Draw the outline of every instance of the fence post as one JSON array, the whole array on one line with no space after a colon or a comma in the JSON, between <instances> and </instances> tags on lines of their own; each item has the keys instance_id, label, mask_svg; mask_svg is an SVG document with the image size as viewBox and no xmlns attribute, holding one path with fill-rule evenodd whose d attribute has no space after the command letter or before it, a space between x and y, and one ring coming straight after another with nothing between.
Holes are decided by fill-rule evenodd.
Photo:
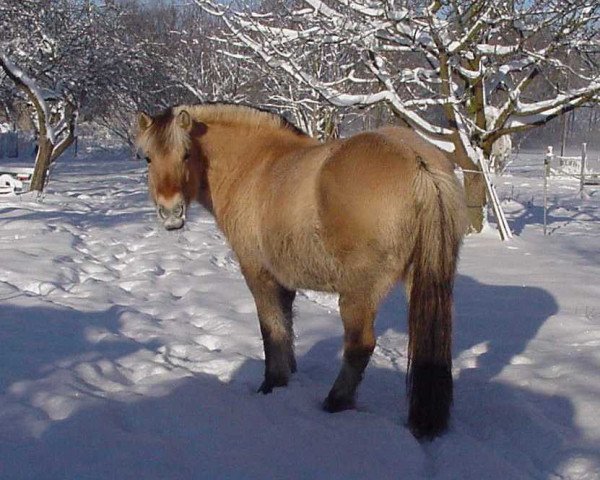
<instances>
[{"instance_id":1,"label":"fence post","mask_svg":"<svg viewBox=\"0 0 600 480\"><path fill-rule=\"evenodd\" d=\"M580 195L582 199L584 196L584 192L585 178L587 162L587 143L582 143L581 163L580 184Z\"/></svg>"},{"instance_id":2,"label":"fence post","mask_svg":"<svg viewBox=\"0 0 600 480\"><path fill-rule=\"evenodd\" d=\"M544 200L543 223L543 234L546 235L547 233L547 193L548 177L550 168L551 160L553 156L553 146L548 146L547 152L544 161Z\"/></svg>"}]
</instances>

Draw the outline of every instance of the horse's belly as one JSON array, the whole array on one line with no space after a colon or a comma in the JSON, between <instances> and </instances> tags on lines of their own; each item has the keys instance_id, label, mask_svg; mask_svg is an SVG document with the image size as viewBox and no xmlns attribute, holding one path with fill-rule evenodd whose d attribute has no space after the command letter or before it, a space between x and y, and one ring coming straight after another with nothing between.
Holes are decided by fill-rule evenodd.
<instances>
[{"instance_id":1,"label":"horse's belly","mask_svg":"<svg viewBox=\"0 0 600 480\"><path fill-rule=\"evenodd\" d=\"M292 289L307 289L330 292L337 291L337 286L339 279L339 266L336 261L324 248L320 239L315 234L312 238L300 237L277 239L269 239L264 242L265 250L265 259L272 274L286 287Z\"/></svg>"},{"instance_id":2,"label":"horse's belly","mask_svg":"<svg viewBox=\"0 0 600 480\"><path fill-rule=\"evenodd\" d=\"M316 180L321 162L317 159L309 162L295 161L289 169L277 176L270 186L268 200L263 204L259 231L262 255L267 266L273 275L286 287L292 289L302 288L323 291L336 291L339 274L339 270L336 260L326 249L320 234L320 222L317 203ZM282 168L287 165L283 162L278 166ZM269 174L274 175L278 171L272 170Z\"/></svg>"}]
</instances>

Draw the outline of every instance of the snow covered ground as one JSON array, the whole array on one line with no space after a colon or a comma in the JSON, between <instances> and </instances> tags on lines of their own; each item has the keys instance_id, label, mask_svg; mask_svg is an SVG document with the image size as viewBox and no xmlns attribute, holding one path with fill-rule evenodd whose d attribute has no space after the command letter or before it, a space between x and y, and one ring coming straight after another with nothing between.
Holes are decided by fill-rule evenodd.
<instances>
[{"instance_id":1,"label":"snow covered ground","mask_svg":"<svg viewBox=\"0 0 600 480\"><path fill-rule=\"evenodd\" d=\"M576 179L551 179L549 236L542 236L541 155L521 157L510 174L496 180L516 239L502 244L493 229L465 240L456 288L455 348L455 401L451 431L429 444L419 444L405 427L406 305L400 289L392 292L377 318L378 345L359 394L358 410L331 415L318 408L338 370L342 331L334 297L307 292L298 298L296 323L299 370L288 387L267 396L256 394L262 375L262 349L253 302L231 253L211 218L196 206L183 232L163 232L147 197L144 166L118 151L98 151L59 162L45 197L40 202L30 195L0 198L0 479L148 479L600 479L600 190L588 189L588 198L580 201Z\"/></svg>"}]
</instances>

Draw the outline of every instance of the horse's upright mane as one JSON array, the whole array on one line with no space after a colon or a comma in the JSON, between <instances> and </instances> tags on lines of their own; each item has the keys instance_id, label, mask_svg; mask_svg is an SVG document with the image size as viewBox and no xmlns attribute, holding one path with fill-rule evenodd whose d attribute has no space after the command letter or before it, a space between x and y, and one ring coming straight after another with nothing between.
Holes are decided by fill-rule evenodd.
<instances>
[{"instance_id":1,"label":"horse's upright mane","mask_svg":"<svg viewBox=\"0 0 600 480\"><path fill-rule=\"evenodd\" d=\"M152 122L147 130L139 134L136 142L139 149L147 151L171 151L175 149L183 151L189 147L190 139L188 133L178 127L174 120L181 111L187 111L195 121L210 124L228 124L243 127L282 129L299 136L307 136L304 132L282 116L274 112L246 105L221 103L203 103L205 104L187 105L183 104L171 107L152 117Z\"/></svg>"},{"instance_id":2,"label":"horse's upright mane","mask_svg":"<svg viewBox=\"0 0 600 480\"><path fill-rule=\"evenodd\" d=\"M201 121L205 123L223 123L254 126L259 127L268 127L283 128L303 137L307 134L281 115L275 112L243 104L234 104L218 102L219 103L208 103L193 105L180 105L172 108L172 115L177 115L180 111L185 110L189 112L194 120Z\"/></svg>"}]
</instances>

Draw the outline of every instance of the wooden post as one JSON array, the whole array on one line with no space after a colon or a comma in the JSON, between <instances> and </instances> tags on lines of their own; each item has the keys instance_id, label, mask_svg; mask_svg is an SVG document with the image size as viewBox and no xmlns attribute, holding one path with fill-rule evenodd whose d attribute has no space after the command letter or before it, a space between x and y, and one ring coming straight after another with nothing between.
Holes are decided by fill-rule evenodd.
<instances>
[{"instance_id":1,"label":"wooden post","mask_svg":"<svg viewBox=\"0 0 600 480\"><path fill-rule=\"evenodd\" d=\"M547 191L548 179L551 162L553 155L553 146L548 146L548 147L544 162L544 200L543 223L543 234L546 235L547 233Z\"/></svg>"},{"instance_id":2,"label":"wooden post","mask_svg":"<svg viewBox=\"0 0 600 480\"><path fill-rule=\"evenodd\" d=\"M566 145L567 137L568 119L568 115L564 113L561 117L561 149L560 156L563 157L566 155Z\"/></svg>"},{"instance_id":3,"label":"wooden post","mask_svg":"<svg viewBox=\"0 0 600 480\"><path fill-rule=\"evenodd\" d=\"M498 227L500 234L502 240L510 240L513 236L501 205L494 186L490 178L490 173L486 162L482 154L479 157L479 163L481 170L481 175L483 176L489 200L491 201L494 214L498 223Z\"/></svg>"},{"instance_id":4,"label":"wooden post","mask_svg":"<svg viewBox=\"0 0 600 480\"><path fill-rule=\"evenodd\" d=\"M587 145L586 143L582 143L581 165L580 182L580 195L583 199L584 195L585 175L586 171L587 157Z\"/></svg>"}]
</instances>

